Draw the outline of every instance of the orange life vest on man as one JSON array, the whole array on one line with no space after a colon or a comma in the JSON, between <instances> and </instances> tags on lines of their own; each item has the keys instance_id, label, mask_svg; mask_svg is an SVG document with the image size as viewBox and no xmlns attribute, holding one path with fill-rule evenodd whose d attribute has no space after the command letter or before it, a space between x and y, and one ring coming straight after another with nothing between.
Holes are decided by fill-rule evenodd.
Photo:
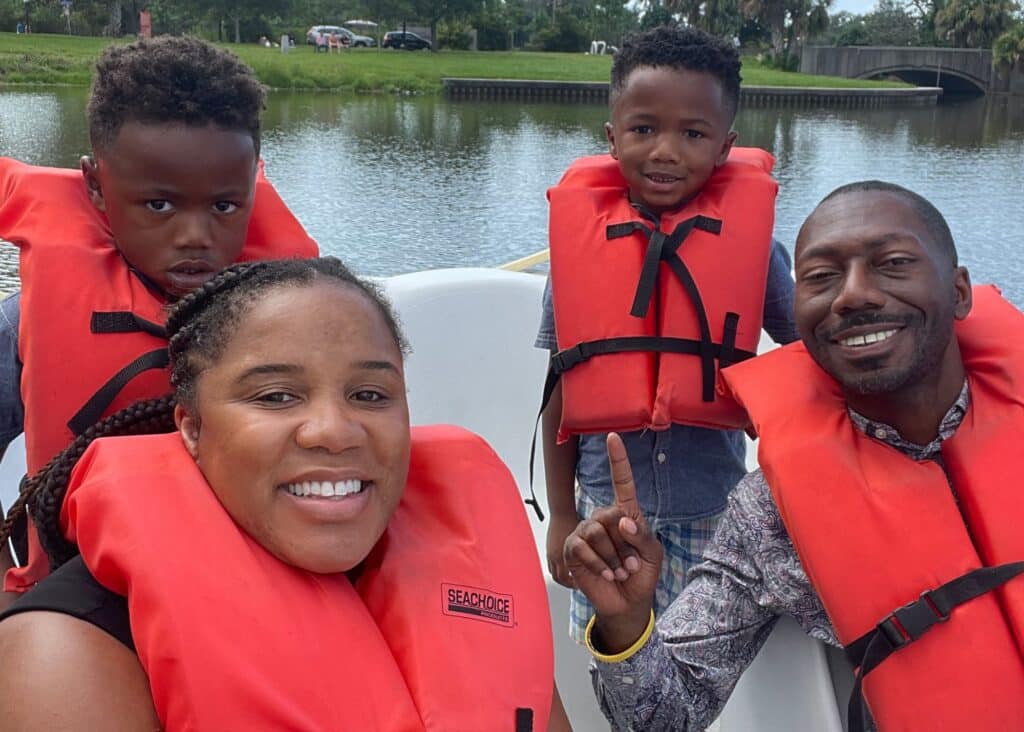
<instances>
[{"instance_id":1,"label":"orange life vest on man","mask_svg":"<svg viewBox=\"0 0 1024 732\"><path fill-rule=\"evenodd\" d=\"M736 404L714 392L717 368L753 356L760 338L777 187L770 175L774 159L764 150L734 147L727 162L716 170L698 195L679 210L663 215L657 229L630 204L627 185L615 160L606 154L576 160L556 187L549 190L552 292L559 352L553 356L548 392L554 387L553 375L560 374L563 403L559 442L572 434L644 429L666 430L673 422L724 429L743 426L746 418Z\"/></svg>"},{"instance_id":2,"label":"orange life vest on man","mask_svg":"<svg viewBox=\"0 0 1024 732\"><path fill-rule=\"evenodd\" d=\"M156 710L165 730L373 730L377 732L473 730L527 732L546 729L553 687L553 651L547 597L533 538L508 469L482 439L457 427L414 427L408 483L400 504L354 583L344 574L320 575L294 568L274 557L232 522L176 434L100 439L90 446L73 473L62 516L62 525L97 581L128 599L133 640L150 682Z\"/></svg>"},{"instance_id":3,"label":"orange life vest on man","mask_svg":"<svg viewBox=\"0 0 1024 732\"><path fill-rule=\"evenodd\" d=\"M80 171L32 166L0 157L0 237L20 248L20 276L22 283L19 354L23 364L21 391L25 409L25 434L28 472L33 475L93 423L137 400L158 397L170 391L165 338L163 332L165 300L146 287L115 248L106 217L91 204ZM253 211L240 260L317 256L318 248L263 175L261 163L257 180ZM28 565L7 572L6 590L26 591L49 571L30 527Z\"/></svg>"},{"instance_id":4,"label":"orange life vest on man","mask_svg":"<svg viewBox=\"0 0 1024 732\"><path fill-rule=\"evenodd\" d=\"M992 287L975 288L973 312L955 327L972 397L969 409L955 435L941 444L944 468L932 461L915 462L891 447L865 435L850 421L839 385L815 363L799 342L727 370L723 375L731 392L748 409L760 440L758 459L799 557L845 647L878 635L895 649L863 680L864 697L881 731L1024 730L1024 578L1019 577L952 608L934 593L923 595L980 568L992 568L1024 560L1024 512L1017 455L1024 430L1024 316Z\"/></svg>"}]
</instances>

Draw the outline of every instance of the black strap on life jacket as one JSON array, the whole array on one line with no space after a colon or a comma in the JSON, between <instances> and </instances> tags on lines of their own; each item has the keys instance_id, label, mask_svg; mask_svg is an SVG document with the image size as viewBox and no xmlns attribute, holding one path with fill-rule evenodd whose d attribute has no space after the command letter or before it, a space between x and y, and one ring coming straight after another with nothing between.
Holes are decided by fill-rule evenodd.
<instances>
[{"instance_id":1,"label":"black strap on life jacket","mask_svg":"<svg viewBox=\"0 0 1024 732\"><path fill-rule=\"evenodd\" d=\"M682 339L651 337L642 341L643 349L639 348L641 341L634 338L614 338L580 344L567 351L585 346L591 355L641 350L698 355L701 362L702 384L702 400L708 402L714 401L715 373L715 359L722 354L722 348L715 349L705 306L696 283L689 269L677 252L692 231L698 229L717 235L721 232L722 221L704 216L696 216L679 223L671 234L667 235L654 226L638 221L609 225L606 229L606 237L611 240L642 232L647 238L648 244L630 313L633 317L642 318L646 317L655 294L660 264L664 262L677 277L691 301L697 314L700 339L685 347ZM730 312L726 317L722 346L727 354L733 355L738 315ZM553 365L563 371L590 357L563 351L553 356Z\"/></svg>"},{"instance_id":2,"label":"black strap on life jacket","mask_svg":"<svg viewBox=\"0 0 1024 732\"><path fill-rule=\"evenodd\" d=\"M955 608L995 589L1024 572L1024 560L971 571L934 589L923 592L918 599L897 609L877 624L875 628L846 646L844 650L848 659L856 669L855 682L848 706L848 732L860 732L867 729L862 692L862 679L892 654L915 641L934 626L947 621Z\"/></svg>"},{"instance_id":3,"label":"black strap on life jacket","mask_svg":"<svg viewBox=\"0 0 1024 732\"><path fill-rule=\"evenodd\" d=\"M646 317L655 294L660 263L665 262L679 280L694 306L700 334L699 340L659 336L621 337L582 342L552 355L531 443L529 470L530 498L524 502L533 507L540 520L545 520L534 491L534 466L539 422L562 373L596 355L630 352L661 352L699 356L701 363L702 401L713 402L715 397L715 360L721 368L755 356L754 352L736 348L735 344L740 314L729 312L725 314L722 343L713 342L706 310L694 277L677 252L691 232L696 229L717 235L721 233L722 221L704 216L696 216L679 223L671 234L667 235L658 228L656 218L652 217L653 226L637 221L632 221L606 226L606 238L612 240L641 232L649 239L630 314L639 318Z\"/></svg>"},{"instance_id":4,"label":"black strap on life jacket","mask_svg":"<svg viewBox=\"0 0 1024 732\"><path fill-rule=\"evenodd\" d=\"M107 381L75 414L66 424L76 437L98 422L103 414L128 382L146 370L166 368L170 363L166 347L144 353L125 366ZM159 338L167 339L165 327L139 317L132 312L94 312L91 318L90 331L97 334L144 332Z\"/></svg>"},{"instance_id":5,"label":"black strap on life jacket","mask_svg":"<svg viewBox=\"0 0 1024 732\"><path fill-rule=\"evenodd\" d=\"M533 727L534 714L532 708L516 708L515 713L515 732L533 732L534 726Z\"/></svg>"}]
</instances>

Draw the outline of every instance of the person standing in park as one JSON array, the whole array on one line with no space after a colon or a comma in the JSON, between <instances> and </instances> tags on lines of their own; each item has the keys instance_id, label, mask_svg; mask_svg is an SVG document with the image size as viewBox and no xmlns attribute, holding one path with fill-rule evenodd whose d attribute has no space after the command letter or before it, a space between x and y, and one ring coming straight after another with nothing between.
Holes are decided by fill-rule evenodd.
<instances>
[{"instance_id":1,"label":"person standing in park","mask_svg":"<svg viewBox=\"0 0 1024 732\"><path fill-rule=\"evenodd\" d=\"M1016 453L1024 426L1024 315L990 286L972 288L943 216L925 198L891 183L867 181L843 186L825 197L804 224L797 239L795 315L802 341L725 370L726 387L747 410L759 438L760 469L747 475L734 490L714 538L685 592L656 620L652 610L663 551L637 501L638 493L621 440L608 438L616 498L577 527L565 544L565 561L577 585L596 607L586 637L595 658L594 682L601 706L615 729L702 730L715 719L779 616L789 614L813 637L844 649L858 676L848 712L849 730L862 730L874 720L880 730L1015 730L1024 728L1024 577L1024 539Z\"/></svg>"},{"instance_id":2,"label":"person standing in park","mask_svg":"<svg viewBox=\"0 0 1024 732\"><path fill-rule=\"evenodd\" d=\"M605 457L605 433L620 431L636 471L640 505L667 553L657 590L656 607L665 608L683 588L687 569L700 560L730 490L745 473L745 447L740 409L713 390L719 367L754 355L763 326L778 343L797 338L791 317L793 285L788 254L771 236L777 185L771 177L772 157L763 150L734 148L733 124L739 100L740 58L731 45L696 29L660 28L629 39L614 59L611 77L611 121L605 126L611 155L584 158L574 163L549 195L551 270L536 346L553 351L543 410L543 440L548 502L552 514L547 536L548 567L556 582L573 587L562 557L563 542L579 521L612 499L612 484ZM580 643L592 609L583 594L574 589L570 603L570 635Z\"/></svg>"}]
</instances>

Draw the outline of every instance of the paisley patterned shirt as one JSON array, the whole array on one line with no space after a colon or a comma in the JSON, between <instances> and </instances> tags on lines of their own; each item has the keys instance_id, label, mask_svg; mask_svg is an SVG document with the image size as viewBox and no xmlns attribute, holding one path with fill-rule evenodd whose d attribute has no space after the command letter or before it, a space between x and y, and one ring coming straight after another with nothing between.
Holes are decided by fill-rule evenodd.
<instances>
[{"instance_id":1,"label":"paisley patterned shirt","mask_svg":"<svg viewBox=\"0 0 1024 732\"><path fill-rule=\"evenodd\" d=\"M731 494L714 538L703 554L705 561L690 570L688 586L657 622L656 629L645 646L627 660L617 663L591 662L592 681L602 709L615 730L657 731L704 730L720 713L739 678L763 645L779 616L790 614L810 636L833 646L839 646L835 632L804 571L777 510L761 470L747 474ZM906 442L893 427L872 421L850 410L850 418L864 433L898 449L914 460L941 460L941 443L956 433L970 402L966 380L958 399L943 418L936 439L924 446Z\"/></svg>"}]
</instances>

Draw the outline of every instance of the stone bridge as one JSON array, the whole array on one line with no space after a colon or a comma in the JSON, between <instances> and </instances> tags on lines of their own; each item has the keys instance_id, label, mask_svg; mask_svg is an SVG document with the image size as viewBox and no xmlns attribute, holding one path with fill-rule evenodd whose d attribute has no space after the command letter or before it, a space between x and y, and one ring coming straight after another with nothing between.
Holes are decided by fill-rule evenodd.
<instances>
[{"instance_id":1,"label":"stone bridge","mask_svg":"<svg viewBox=\"0 0 1024 732\"><path fill-rule=\"evenodd\" d=\"M834 47L810 46L803 49L800 72L813 74L865 79L892 76L920 86L940 86L949 94L974 94L997 93L1024 94L1024 69L1019 65L1013 69L993 67L991 50L929 47Z\"/></svg>"}]
</instances>

